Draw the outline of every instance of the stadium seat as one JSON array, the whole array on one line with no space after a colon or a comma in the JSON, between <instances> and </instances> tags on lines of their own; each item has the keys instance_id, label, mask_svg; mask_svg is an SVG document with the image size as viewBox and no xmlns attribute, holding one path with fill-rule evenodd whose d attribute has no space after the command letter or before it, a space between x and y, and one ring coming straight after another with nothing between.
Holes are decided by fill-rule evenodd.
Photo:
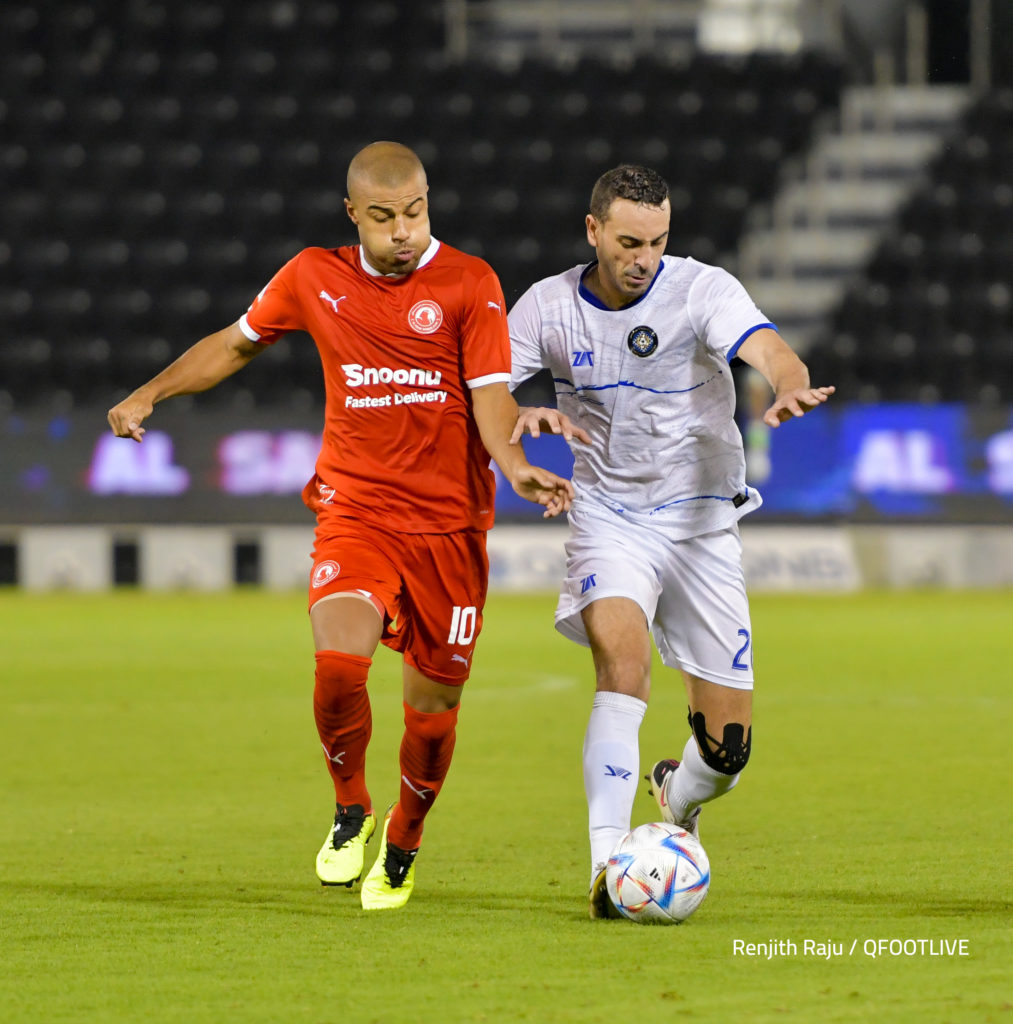
<instances>
[{"instance_id":1,"label":"stadium seat","mask_svg":"<svg viewBox=\"0 0 1013 1024\"><path fill-rule=\"evenodd\" d=\"M45 393L51 386L50 368L52 357L52 346L47 338L18 330L0 349L0 388L19 405L31 405L43 400ZM6 311L11 308L11 296L0 289L0 313L7 323Z\"/></svg>"},{"instance_id":2,"label":"stadium seat","mask_svg":"<svg viewBox=\"0 0 1013 1024\"><path fill-rule=\"evenodd\" d=\"M40 85L49 68L49 64L41 49L27 48L23 50L10 52L5 60L0 63L0 94L11 100L20 100L39 94L43 91Z\"/></svg>"},{"instance_id":3,"label":"stadium seat","mask_svg":"<svg viewBox=\"0 0 1013 1024\"><path fill-rule=\"evenodd\" d=\"M187 98L186 109L186 136L201 145L205 145L227 133L235 132L234 126L243 109L239 100L233 93L216 90L201 91Z\"/></svg>"},{"instance_id":4,"label":"stadium seat","mask_svg":"<svg viewBox=\"0 0 1013 1024\"><path fill-rule=\"evenodd\" d=\"M161 189L143 188L115 194L112 203L112 220L111 227L115 226L123 237L129 238L146 237L159 226L168 224L171 218L171 209L169 199Z\"/></svg>"},{"instance_id":5,"label":"stadium seat","mask_svg":"<svg viewBox=\"0 0 1013 1024\"><path fill-rule=\"evenodd\" d=\"M225 219L234 231L243 235L253 230L257 235L284 230L287 223L287 202L285 193L279 190L252 187L248 188L233 188L223 187L223 194L225 198Z\"/></svg>"},{"instance_id":6,"label":"stadium seat","mask_svg":"<svg viewBox=\"0 0 1013 1024\"><path fill-rule=\"evenodd\" d=\"M9 189L0 203L0 223L5 238L12 241L28 236L41 225L45 224L50 211L47 195L42 191L27 184L23 187ZM3 158L2 146L0 147L0 162Z\"/></svg>"},{"instance_id":7,"label":"stadium seat","mask_svg":"<svg viewBox=\"0 0 1013 1024\"><path fill-rule=\"evenodd\" d=\"M27 190L39 184L38 179L39 168L35 164L28 146L18 143L0 143L0 170L8 188ZM12 214L6 209L4 210L5 218ZM55 147L49 150L56 156L57 151ZM10 203L9 199L3 204L6 208Z\"/></svg>"},{"instance_id":8,"label":"stadium seat","mask_svg":"<svg viewBox=\"0 0 1013 1024\"><path fill-rule=\"evenodd\" d=\"M99 334L89 335L63 335L53 344L50 362L50 374L47 386L72 394L75 406L101 402L111 393L113 386L111 370L113 352L110 340Z\"/></svg>"}]
</instances>

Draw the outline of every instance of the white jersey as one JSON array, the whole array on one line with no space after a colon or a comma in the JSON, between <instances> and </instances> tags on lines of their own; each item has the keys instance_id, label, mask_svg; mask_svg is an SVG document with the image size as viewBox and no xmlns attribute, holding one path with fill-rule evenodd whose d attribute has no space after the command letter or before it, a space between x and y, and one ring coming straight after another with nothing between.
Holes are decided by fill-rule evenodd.
<instances>
[{"instance_id":1,"label":"white jersey","mask_svg":"<svg viewBox=\"0 0 1013 1024\"><path fill-rule=\"evenodd\" d=\"M619 310L609 310L581 283L588 267L577 267L534 284L518 301L509 316L512 353L512 389L544 367L552 372L559 409L591 436L591 445L573 442L576 501L601 505L630 520L663 527L670 539L686 538L725 528L762 503L758 491L746 487L743 442L734 420L735 390L728 363L744 340L757 329L774 326L763 316L737 279L722 269L685 258L665 256L649 289L639 300Z\"/></svg>"}]
</instances>

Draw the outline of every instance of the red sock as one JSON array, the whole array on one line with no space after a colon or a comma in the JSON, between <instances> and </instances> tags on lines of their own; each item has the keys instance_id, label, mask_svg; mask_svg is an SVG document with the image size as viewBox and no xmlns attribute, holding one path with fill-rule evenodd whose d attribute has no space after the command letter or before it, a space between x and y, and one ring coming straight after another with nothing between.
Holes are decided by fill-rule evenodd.
<instances>
[{"instance_id":1,"label":"red sock","mask_svg":"<svg viewBox=\"0 0 1013 1024\"><path fill-rule=\"evenodd\" d=\"M402 775L399 800L388 827L388 840L404 850L412 850L420 846L424 820L439 793L450 767L455 743L458 706L442 712L430 713L421 712L405 704L405 731L400 750L400 764Z\"/></svg>"},{"instance_id":2,"label":"red sock","mask_svg":"<svg viewBox=\"0 0 1013 1024\"><path fill-rule=\"evenodd\" d=\"M336 802L345 806L360 804L368 813L372 807L365 780L365 755L371 732L371 709L366 685L371 659L335 651L317 651L314 697L314 712L317 728L334 785Z\"/></svg>"}]
</instances>

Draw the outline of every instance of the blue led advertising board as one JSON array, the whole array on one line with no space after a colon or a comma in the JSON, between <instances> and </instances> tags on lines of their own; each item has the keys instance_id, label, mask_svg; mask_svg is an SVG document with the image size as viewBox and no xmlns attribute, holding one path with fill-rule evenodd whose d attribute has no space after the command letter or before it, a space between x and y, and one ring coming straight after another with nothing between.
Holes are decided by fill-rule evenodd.
<instances>
[{"instance_id":1,"label":"blue led advertising board","mask_svg":"<svg viewBox=\"0 0 1013 1024\"><path fill-rule=\"evenodd\" d=\"M287 523L312 521L298 494L312 473L319 445L320 415L275 412L228 414L213 410L173 411L170 402L151 418L143 445L111 436L102 413L5 415L0 424L0 523ZM750 459L752 485L760 489L765 503L750 521L837 521L1010 522L1013 517L1013 410L1009 407L840 404L827 406L767 433L766 459ZM561 474L569 474L573 459L561 438L526 439L530 458ZM496 506L501 520L538 520L541 510L522 500L500 479Z\"/></svg>"}]
</instances>

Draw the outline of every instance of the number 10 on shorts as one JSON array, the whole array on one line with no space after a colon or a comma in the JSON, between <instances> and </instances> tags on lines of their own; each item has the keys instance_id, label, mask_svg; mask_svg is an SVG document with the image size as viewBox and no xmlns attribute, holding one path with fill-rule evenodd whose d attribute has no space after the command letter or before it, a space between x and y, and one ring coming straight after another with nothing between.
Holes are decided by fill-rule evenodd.
<instances>
[{"instance_id":1,"label":"number 10 on shorts","mask_svg":"<svg viewBox=\"0 0 1013 1024\"><path fill-rule=\"evenodd\" d=\"M467 645L474 640L477 618L477 610L475 606L454 606L448 640L448 644Z\"/></svg>"}]
</instances>

